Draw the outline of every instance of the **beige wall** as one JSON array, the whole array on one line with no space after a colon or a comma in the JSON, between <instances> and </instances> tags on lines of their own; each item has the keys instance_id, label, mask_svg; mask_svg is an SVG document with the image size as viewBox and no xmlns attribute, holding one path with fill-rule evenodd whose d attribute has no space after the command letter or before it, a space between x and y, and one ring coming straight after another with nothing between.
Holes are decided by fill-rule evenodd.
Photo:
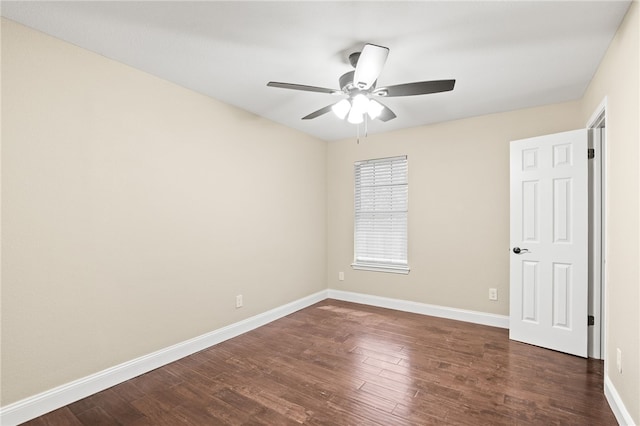
<instances>
[{"instance_id":1,"label":"beige wall","mask_svg":"<svg viewBox=\"0 0 640 426\"><path fill-rule=\"evenodd\" d=\"M2 392L2 406L221 327L326 288L326 143L8 21L2 20ZM244 294L244 308L235 310L235 294Z\"/></svg>"},{"instance_id":2,"label":"beige wall","mask_svg":"<svg viewBox=\"0 0 640 426\"><path fill-rule=\"evenodd\" d=\"M328 144L328 283L331 288L463 309L508 315L509 297L509 141L578 128L584 125L580 117L577 102L567 103L473 118L366 137L357 144L355 138ZM353 162L359 160L391 156L407 154L409 163L409 275L402 275L351 270L350 264L353 260ZM487 300L490 286L498 289L499 301ZM345 272L345 281L338 281L339 271Z\"/></svg>"},{"instance_id":3,"label":"beige wall","mask_svg":"<svg viewBox=\"0 0 640 426\"><path fill-rule=\"evenodd\" d=\"M607 164L607 235L606 256L607 260L606 279L606 331L607 343L605 356L608 360L607 373L636 424L640 424L640 272L639 268L640 252L640 177L639 173L640 161L639 101L640 57L640 5L634 1L587 91L582 102L582 115L584 124L588 121L603 99L607 97ZM623 370L621 375L616 368L616 348L622 350Z\"/></svg>"}]
</instances>

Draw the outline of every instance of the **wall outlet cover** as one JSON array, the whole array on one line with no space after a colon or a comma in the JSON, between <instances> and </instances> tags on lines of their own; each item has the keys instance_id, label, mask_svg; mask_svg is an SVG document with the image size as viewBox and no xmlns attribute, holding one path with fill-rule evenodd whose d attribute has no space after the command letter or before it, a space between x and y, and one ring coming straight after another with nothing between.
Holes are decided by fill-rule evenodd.
<instances>
[{"instance_id":1,"label":"wall outlet cover","mask_svg":"<svg viewBox=\"0 0 640 426\"><path fill-rule=\"evenodd\" d=\"M489 300L495 301L498 300L498 295L497 288L490 288L489 291Z\"/></svg>"}]
</instances>

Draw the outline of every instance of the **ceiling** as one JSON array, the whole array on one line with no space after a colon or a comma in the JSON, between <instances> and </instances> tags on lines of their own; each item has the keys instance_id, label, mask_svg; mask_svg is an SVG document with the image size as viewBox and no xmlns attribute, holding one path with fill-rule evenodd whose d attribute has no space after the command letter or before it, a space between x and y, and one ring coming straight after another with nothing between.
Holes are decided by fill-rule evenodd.
<instances>
[{"instance_id":1,"label":"ceiling","mask_svg":"<svg viewBox=\"0 0 640 426\"><path fill-rule=\"evenodd\" d=\"M3 16L123 63L324 140L335 140L355 136L357 127L329 113L313 120L300 120L307 114L337 101L336 95L266 87L270 80L338 89L338 77L351 69L347 55L361 49L365 42L390 47L390 54L378 82L378 87L423 80L456 79L455 91L421 96L387 98L384 102L399 117L385 123L376 120L367 126L370 134L474 116L578 99L582 96L630 4L629 0L575 1L357 1L323 2L173 1L62 1L1 1Z\"/></svg>"}]
</instances>

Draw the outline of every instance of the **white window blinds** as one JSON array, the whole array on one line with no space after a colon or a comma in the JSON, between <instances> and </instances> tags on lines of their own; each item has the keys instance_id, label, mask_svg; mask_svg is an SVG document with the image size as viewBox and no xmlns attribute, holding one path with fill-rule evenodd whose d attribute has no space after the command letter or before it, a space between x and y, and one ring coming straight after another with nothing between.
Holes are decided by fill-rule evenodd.
<instances>
[{"instance_id":1,"label":"white window blinds","mask_svg":"<svg viewBox=\"0 0 640 426\"><path fill-rule=\"evenodd\" d=\"M355 213L354 262L352 266L356 269L362 269L389 272L408 273L407 250L408 181L408 163L406 156L355 162Z\"/></svg>"}]
</instances>

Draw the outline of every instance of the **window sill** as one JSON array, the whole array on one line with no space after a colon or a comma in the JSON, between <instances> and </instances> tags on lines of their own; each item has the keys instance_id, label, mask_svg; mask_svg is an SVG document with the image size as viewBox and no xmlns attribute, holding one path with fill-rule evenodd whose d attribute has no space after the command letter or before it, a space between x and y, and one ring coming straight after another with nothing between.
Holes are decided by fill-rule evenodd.
<instances>
[{"instance_id":1,"label":"window sill","mask_svg":"<svg viewBox=\"0 0 640 426\"><path fill-rule=\"evenodd\" d=\"M410 268L407 266L382 265L366 264L358 264L354 263L350 266L355 270L362 270L366 271L379 272L401 274L407 274L410 272Z\"/></svg>"}]
</instances>

